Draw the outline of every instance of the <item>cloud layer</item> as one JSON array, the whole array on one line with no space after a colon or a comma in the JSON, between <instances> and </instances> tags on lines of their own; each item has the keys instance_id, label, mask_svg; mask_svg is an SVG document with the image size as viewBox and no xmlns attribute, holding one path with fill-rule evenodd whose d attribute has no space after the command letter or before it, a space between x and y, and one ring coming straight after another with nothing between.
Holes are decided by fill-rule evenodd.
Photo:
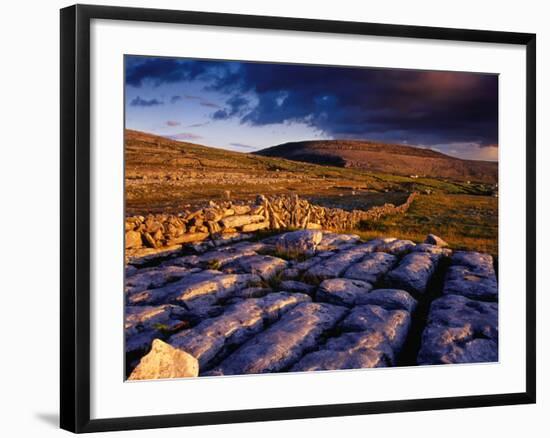
<instances>
[{"instance_id":1,"label":"cloud layer","mask_svg":"<svg viewBox=\"0 0 550 438\"><path fill-rule=\"evenodd\" d=\"M164 84L187 82L200 83L203 90L226 96L219 104L209 102L198 96L172 96L171 101L195 98L204 106L215 109L210 116L213 121L235 119L245 125L262 126L289 123L303 123L332 138L365 138L414 144L431 145L447 143L470 143L481 147L498 145L498 76L472 73L313 66L285 64L206 61L162 58L127 57L126 84L136 88L145 87L154 88ZM134 105L147 106L162 104L158 99L147 100L141 99Z\"/></svg>"}]
</instances>

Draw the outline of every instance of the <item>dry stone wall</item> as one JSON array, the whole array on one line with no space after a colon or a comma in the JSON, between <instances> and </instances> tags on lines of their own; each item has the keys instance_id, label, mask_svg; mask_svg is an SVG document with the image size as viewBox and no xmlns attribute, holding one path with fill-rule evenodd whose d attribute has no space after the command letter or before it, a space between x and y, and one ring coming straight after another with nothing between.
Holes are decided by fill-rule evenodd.
<instances>
[{"instance_id":1,"label":"dry stone wall","mask_svg":"<svg viewBox=\"0 0 550 438\"><path fill-rule=\"evenodd\" d=\"M179 215L160 214L128 217L125 223L125 245L127 249L150 248L159 248L198 242L224 234L254 232L260 230L309 229L320 229L334 231L352 230L359 222L365 220L374 221L391 214L403 214L408 210L417 195L416 192L409 195L405 203L397 206L389 203L366 210L347 211L339 208L330 208L312 204L296 195L267 197L259 194L255 202L238 205L228 201L219 203L211 201L208 207L192 212L185 212Z\"/></svg>"}]
</instances>

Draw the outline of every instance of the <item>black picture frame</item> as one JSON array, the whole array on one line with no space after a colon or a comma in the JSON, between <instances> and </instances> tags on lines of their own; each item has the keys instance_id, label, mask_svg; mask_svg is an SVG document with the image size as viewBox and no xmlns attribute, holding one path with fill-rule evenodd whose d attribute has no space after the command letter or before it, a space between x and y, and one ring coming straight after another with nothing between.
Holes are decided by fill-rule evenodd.
<instances>
[{"instance_id":1,"label":"black picture frame","mask_svg":"<svg viewBox=\"0 0 550 438\"><path fill-rule=\"evenodd\" d=\"M521 33L320 20L284 17L275 17L104 6L74 5L61 10L60 28L61 150L61 279L60 428L78 433L167 427L357 415L536 403L536 318L535 311L536 263L535 206L536 78L536 35L528 33ZM116 418L90 419L90 132L90 23L92 19L123 20L162 23L173 23L329 33L512 44L526 46L526 126L527 168L526 287L526 391L515 393L356 403L197 413Z\"/></svg>"}]
</instances>

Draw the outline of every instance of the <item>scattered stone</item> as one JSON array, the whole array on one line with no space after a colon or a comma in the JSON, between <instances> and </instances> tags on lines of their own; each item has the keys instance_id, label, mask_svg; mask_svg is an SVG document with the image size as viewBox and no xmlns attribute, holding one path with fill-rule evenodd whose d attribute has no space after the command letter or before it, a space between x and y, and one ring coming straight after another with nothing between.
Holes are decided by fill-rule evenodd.
<instances>
[{"instance_id":1,"label":"scattered stone","mask_svg":"<svg viewBox=\"0 0 550 438\"><path fill-rule=\"evenodd\" d=\"M485 362L493 362L498 361L498 303L481 302L457 295L446 295L432 302L430 309L426 328L423 332L421 346L418 356L418 364L439 364Z\"/></svg>"},{"instance_id":2,"label":"scattered stone","mask_svg":"<svg viewBox=\"0 0 550 438\"><path fill-rule=\"evenodd\" d=\"M222 226L227 229L230 228L237 228L246 225L263 221L264 217L260 215L236 215L234 216L228 216L221 220Z\"/></svg>"},{"instance_id":3,"label":"scattered stone","mask_svg":"<svg viewBox=\"0 0 550 438\"><path fill-rule=\"evenodd\" d=\"M272 241L278 250L290 253L308 254L312 254L316 249L323 237L323 232L316 230L297 230L299 231L289 232L276 236Z\"/></svg>"},{"instance_id":4,"label":"scattered stone","mask_svg":"<svg viewBox=\"0 0 550 438\"><path fill-rule=\"evenodd\" d=\"M156 338L152 343L152 347L150 352L142 358L137 366L129 376L129 380L146 380L176 378L193 377L197 377L199 373L199 365L197 359L191 355L175 348Z\"/></svg>"},{"instance_id":5,"label":"scattered stone","mask_svg":"<svg viewBox=\"0 0 550 438\"><path fill-rule=\"evenodd\" d=\"M360 280L355 280L344 278L336 278L325 280L320 284L316 296L316 300L349 307L356 305L358 301L360 301L362 296L368 294L373 288L371 284Z\"/></svg>"},{"instance_id":6,"label":"scattered stone","mask_svg":"<svg viewBox=\"0 0 550 438\"><path fill-rule=\"evenodd\" d=\"M452 255L452 250L448 248L445 248L430 244L424 243L416 245L412 250L414 252L426 252L434 254L440 254L444 256L449 257Z\"/></svg>"},{"instance_id":7,"label":"scattered stone","mask_svg":"<svg viewBox=\"0 0 550 438\"><path fill-rule=\"evenodd\" d=\"M424 243L434 245L438 247L447 247L449 246L447 242L439 237L433 234L428 234L425 239Z\"/></svg>"},{"instance_id":8,"label":"scattered stone","mask_svg":"<svg viewBox=\"0 0 550 438\"><path fill-rule=\"evenodd\" d=\"M140 248L143 246L142 243L141 233L136 231L127 231L125 235L125 248Z\"/></svg>"},{"instance_id":9,"label":"scattered stone","mask_svg":"<svg viewBox=\"0 0 550 438\"><path fill-rule=\"evenodd\" d=\"M366 255L361 262L352 265L346 270L343 276L350 279L362 280L373 284L380 280L380 278L388 272L397 262L397 257L392 255L380 252L371 253Z\"/></svg>"},{"instance_id":10,"label":"scattered stone","mask_svg":"<svg viewBox=\"0 0 550 438\"><path fill-rule=\"evenodd\" d=\"M251 224L243 225L242 227L242 231L245 232L252 232L260 230L269 228L269 222L260 222Z\"/></svg>"}]
</instances>

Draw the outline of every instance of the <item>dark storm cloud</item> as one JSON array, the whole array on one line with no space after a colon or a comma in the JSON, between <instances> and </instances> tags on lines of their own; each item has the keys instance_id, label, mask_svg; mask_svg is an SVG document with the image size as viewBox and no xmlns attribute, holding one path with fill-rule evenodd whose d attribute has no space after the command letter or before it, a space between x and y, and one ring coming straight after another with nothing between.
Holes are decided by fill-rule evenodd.
<instances>
[{"instance_id":1,"label":"dark storm cloud","mask_svg":"<svg viewBox=\"0 0 550 438\"><path fill-rule=\"evenodd\" d=\"M229 98L226 102L226 107L222 109L215 112L212 116L215 120L222 120L230 118L236 116L244 114L249 104L249 100L239 95L234 95ZM242 121L246 121L244 117Z\"/></svg>"},{"instance_id":2,"label":"dark storm cloud","mask_svg":"<svg viewBox=\"0 0 550 438\"><path fill-rule=\"evenodd\" d=\"M205 89L229 95L224 106L211 115L214 120L236 118L242 123L259 126L282 123L304 123L334 138L366 138L428 145L455 142L470 142L485 146L498 144L498 76L467 73L305 66L301 65L203 61L191 61L171 59L149 58L127 65L127 83L135 86L197 80L203 83Z\"/></svg>"},{"instance_id":3,"label":"dark storm cloud","mask_svg":"<svg viewBox=\"0 0 550 438\"><path fill-rule=\"evenodd\" d=\"M157 98L151 99L143 99L139 96L136 97L130 101L130 105L133 106L150 107L152 106L163 105L163 102L156 99Z\"/></svg>"}]
</instances>

